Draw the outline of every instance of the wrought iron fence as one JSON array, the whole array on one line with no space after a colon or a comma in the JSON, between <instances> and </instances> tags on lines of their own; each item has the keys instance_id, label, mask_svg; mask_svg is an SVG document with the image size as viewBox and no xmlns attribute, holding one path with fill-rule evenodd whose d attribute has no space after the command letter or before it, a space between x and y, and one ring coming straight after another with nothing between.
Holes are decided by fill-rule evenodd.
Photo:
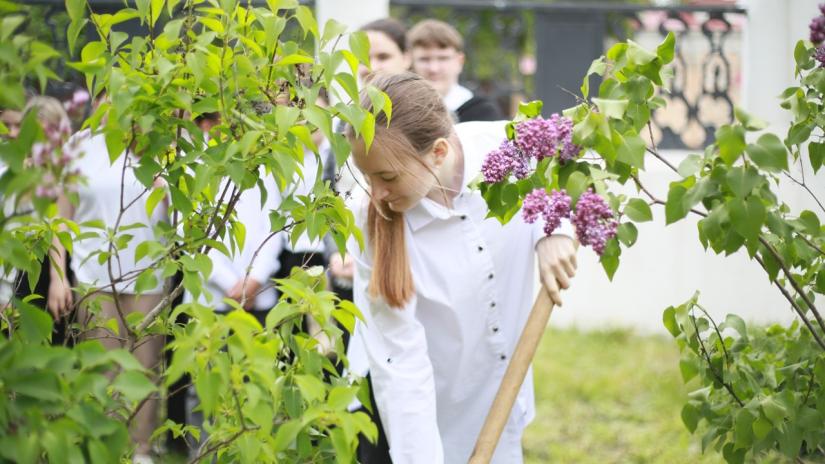
<instances>
[{"instance_id":1,"label":"wrought iron fence","mask_svg":"<svg viewBox=\"0 0 825 464\"><path fill-rule=\"evenodd\" d=\"M712 142L716 127L733 119L733 107L740 98L741 66L741 35L746 19L746 10L732 5L661 7L609 3L536 3L506 1L458 0L448 1L422 0L391 0L392 14L410 24L426 17L435 17L452 23L465 37L467 60L462 80L472 89L495 97L510 114L518 100L539 98L545 101L545 113L557 112L574 104L584 75L592 61L618 40L631 39L651 47L671 32L678 36L673 81L669 93L663 95L669 106L654 113L654 138L661 148L698 148Z\"/></svg>"}]
</instances>

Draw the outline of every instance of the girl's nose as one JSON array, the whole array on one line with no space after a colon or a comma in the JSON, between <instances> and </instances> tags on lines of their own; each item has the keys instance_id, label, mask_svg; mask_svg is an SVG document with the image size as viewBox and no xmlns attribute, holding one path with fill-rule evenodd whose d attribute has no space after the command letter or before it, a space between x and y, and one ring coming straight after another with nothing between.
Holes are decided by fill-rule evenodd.
<instances>
[{"instance_id":1,"label":"girl's nose","mask_svg":"<svg viewBox=\"0 0 825 464\"><path fill-rule=\"evenodd\" d=\"M372 184L373 192L373 196L378 200L383 200L389 196L389 190L382 185L380 181L373 181Z\"/></svg>"}]
</instances>

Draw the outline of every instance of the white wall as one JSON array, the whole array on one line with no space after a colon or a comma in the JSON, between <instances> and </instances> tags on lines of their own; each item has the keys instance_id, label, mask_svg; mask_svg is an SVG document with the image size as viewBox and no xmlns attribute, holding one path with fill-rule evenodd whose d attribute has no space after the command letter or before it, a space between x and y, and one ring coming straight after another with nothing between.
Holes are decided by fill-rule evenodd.
<instances>
[{"instance_id":1,"label":"white wall","mask_svg":"<svg viewBox=\"0 0 825 464\"><path fill-rule=\"evenodd\" d=\"M323 26L327 20L331 18L348 26L349 31L357 30L360 26L374 20L389 16L389 0L316 0L316 14L319 26Z\"/></svg>"}]
</instances>

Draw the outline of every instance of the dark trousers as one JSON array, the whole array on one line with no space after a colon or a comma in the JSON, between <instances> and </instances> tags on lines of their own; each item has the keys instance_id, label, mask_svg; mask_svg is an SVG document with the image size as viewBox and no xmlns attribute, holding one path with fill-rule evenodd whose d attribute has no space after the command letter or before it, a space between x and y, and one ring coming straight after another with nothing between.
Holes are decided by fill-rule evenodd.
<instances>
[{"instance_id":1,"label":"dark trousers","mask_svg":"<svg viewBox=\"0 0 825 464\"><path fill-rule=\"evenodd\" d=\"M41 263L41 271L38 279L33 289L29 283L29 276L27 272L22 271L18 273L14 281L14 294L15 298L22 299L30 295L35 294L39 295L43 298L30 301L35 306L49 313L47 306L48 293L51 280L50 276L51 268L51 263L47 256ZM72 312L54 321L51 343L54 345L62 345L73 346L75 341L75 336L70 331L70 324L74 317L74 310ZM65 278L70 282L74 282L74 275L70 265L71 260L67 253L65 265L67 270Z\"/></svg>"},{"instance_id":2,"label":"dark trousers","mask_svg":"<svg viewBox=\"0 0 825 464\"><path fill-rule=\"evenodd\" d=\"M368 414L376 426L378 431L378 438L376 443L372 443L367 440L365 436L359 434L359 442L357 451L358 461L362 464L390 464L392 461L390 457L388 443L377 408L370 375L368 374L366 378L368 383L373 412L371 413L363 406L358 410Z\"/></svg>"}]
</instances>

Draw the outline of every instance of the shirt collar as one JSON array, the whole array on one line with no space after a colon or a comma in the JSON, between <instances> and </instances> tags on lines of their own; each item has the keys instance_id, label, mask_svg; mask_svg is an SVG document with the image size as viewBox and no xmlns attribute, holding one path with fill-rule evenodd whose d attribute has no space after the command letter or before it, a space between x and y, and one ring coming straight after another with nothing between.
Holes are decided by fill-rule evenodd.
<instances>
[{"instance_id":1,"label":"shirt collar","mask_svg":"<svg viewBox=\"0 0 825 464\"><path fill-rule=\"evenodd\" d=\"M453 85L443 99L443 101L448 110L454 112L465 103L473 97L473 93L468 89L458 84Z\"/></svg>"}]
</instances>

